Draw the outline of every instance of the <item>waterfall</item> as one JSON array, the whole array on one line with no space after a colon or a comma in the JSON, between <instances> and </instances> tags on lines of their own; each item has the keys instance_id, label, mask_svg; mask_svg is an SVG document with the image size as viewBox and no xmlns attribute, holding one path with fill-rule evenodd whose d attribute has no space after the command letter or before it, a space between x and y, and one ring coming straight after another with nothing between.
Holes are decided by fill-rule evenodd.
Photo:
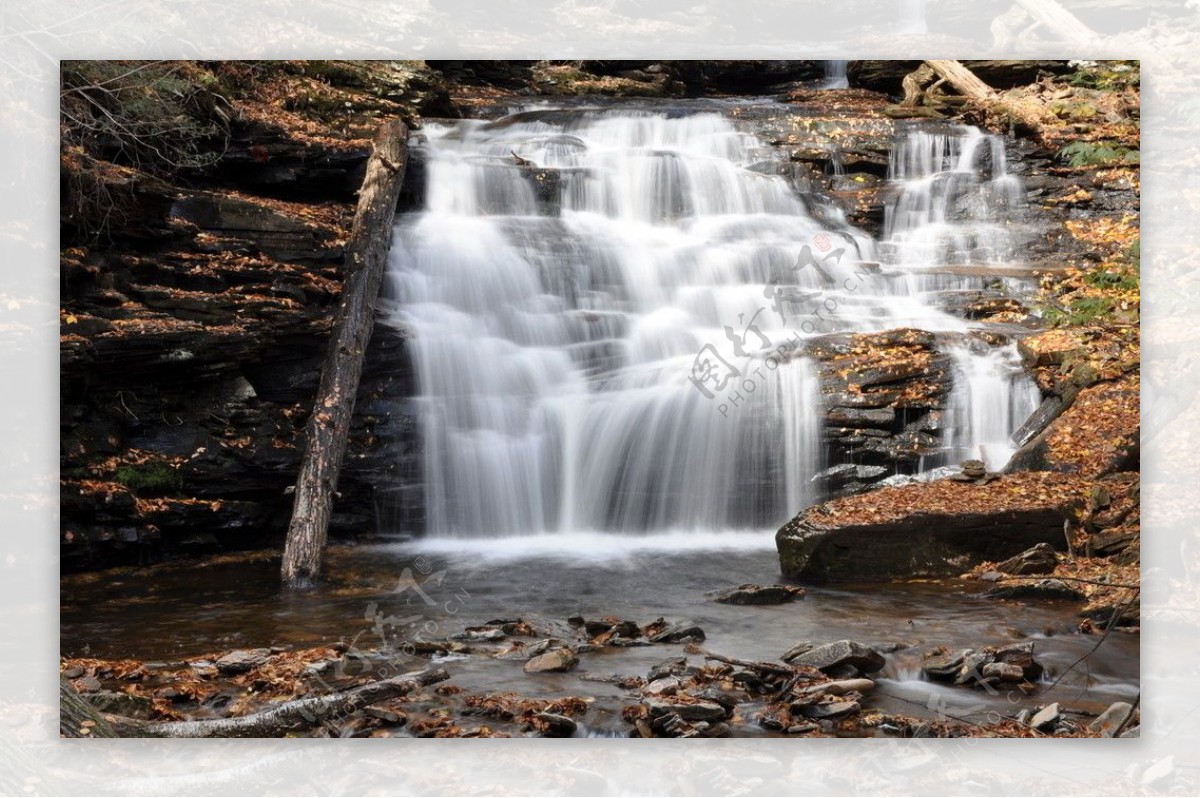
<instances>
[{"instance_id":1,"label":"waterfall","mask_svg":"<svg viewBox=\"0 0 1200 798\"><path fill-rule=\"evenodd\" d=\"M965 345L952 347L950 352L954 363L954 386L948 411L948 447L953 460L980 459L992 470L1002 469L1016 449L1011 435L1037 408L1042 398L1036 385L1024 372L1014 344L980 353Z\"/></svg>"},{"instance_id":2,"label":"waterfall","mask_svg":"<svg viewBox=\"0 0 1200 798\"><path fill-rule=\"evenodd\" d=\"M610 109L529 110L492 122L428 123L417 145L426 165L428 187L424 210L399 217L389 276L389 296L413 339L430 536L489 537L584 531L761 528L777 525L811 500L811 477L821 466L823 408L815 365L794 352L807 336L843 330L881 330L910 325L932 330L966 330L966 323L937 309L918 285L863 272L862 262L878 260L873 239L827 212L817 221L784 179L761 167L781 156L717 112ZM988 180L966 177L955 191L902 201L889 216L889 268L903 277L926 242L921 228L952 225L950 206ZM957 135L938 144L898 143L897 156L923 165L899 165L894 177L905 195L926 172L983 167ZM955 446L967 447L979 436L973 426Z\"/></svg>"},{"instance_id":3,"label":"waterfall","mask_svg":"<svg viewBox=\"0 0 1200 798\"><path fill-rule=\"evenodd\" d=\"M826 60L823 62L824 68L824 80L820 87L824 89L844 89L849 88L848 73L849 60Z\"/></svg>"},{"instance_id":4,"label":"waterfall","mask_svg":"<svg viewBox=\"0 0 1200 798\"><path fill-rule=\"evenodd\" d=\"M1004 139L966 126L911 126L899 134L889 165L889 177L899 188L886 208L884 257L894 264L910 268L1000 264L1011 259L1017 242L1011 225L1018 220L1024 204L1024 194L1019 179L1007 172Z\"/></svg>"}]
</instances>

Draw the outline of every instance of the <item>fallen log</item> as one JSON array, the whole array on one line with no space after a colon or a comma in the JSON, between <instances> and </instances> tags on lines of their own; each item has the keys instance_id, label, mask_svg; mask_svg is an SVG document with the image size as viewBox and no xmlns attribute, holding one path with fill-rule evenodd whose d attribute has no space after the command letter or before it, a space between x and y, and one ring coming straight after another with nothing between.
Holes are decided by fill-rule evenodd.
<instances>
[{"instance_id":1,"label":"fallen log","mask_svg":"<svg viewBox=\"0 0 1200 798\"><path fill-rule=\"evenodd\" d=\"M349 427L362 370L363 358L373 329L375 305L391 242L393 219L405 171L407 129L400 120L387 120L380 126L367 167L346 252L342 295L312 414L306 427L306 448L296 486L294 504L283 556L281 575L285 586L300 586L319 576L330 515L347 443Z\"/></svg>"},{"instance_id":2,"label":"fallen log","mask_svg":"<svg viewBox=\"0 0 1200 798\"><path fill-rule=\"evenodd\" d=\"M67 738L95 737L110 738L121 736L111 723L93 706L82 697L65 677L60 676L60 736Z\"/></svg>"},{"instance_id":3,"label":"fallen log","mask_svg":"<svg viewBox=\"0 0 1200 798\"><path fill-rule=\"evenodd\" d=\"M145 736L177 738L241 737L272 737L320 723L330 718L350 715L372 704L407 694L425 686L446 680L450 675L443 667L361 685L343 692L291 701L261 712L241 717L175 722L166 722L138 724Z\"/></svg>"}]
</instances>

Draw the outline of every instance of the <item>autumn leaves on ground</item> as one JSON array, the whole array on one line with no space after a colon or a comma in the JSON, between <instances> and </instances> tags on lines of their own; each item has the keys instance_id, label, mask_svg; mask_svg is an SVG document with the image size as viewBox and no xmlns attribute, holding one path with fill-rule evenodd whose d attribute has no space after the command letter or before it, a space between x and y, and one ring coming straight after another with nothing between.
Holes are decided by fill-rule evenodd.
<instances>
[{"instance_id":1,"label":"autumn leaves on ground","mask_svg":"<svg viewBox=\"0 0 1200 798\"><path fill-rule=\"evenodd\" d=\"M491 103L523 96L590 95L657 97L768 93L768 62L466 62L309 62L80 62L64 64L62 135L63 563L72 571L119 565L135 570L165 548L176 558L279 545L270 531L284 526L317 371L341 284L341 254L377 118L397 115L419 128L422 118L469 115ZM1005 534L1041 553L1024 559L988 556L985 544L953 551L932 537L925 571L1008 602L1067 601L1078 607L1078 630L1102 644L1106 635L1136 633L1139 616L1139 74L1136 62L1061 63L1051 72L1018 79L987 101L966 100L945 84L926 86L917 106L903 104L901 80L919 61L891 77L889 62L852 62L849 93L814 91L819 62L778 97L817 104L832 119L851 114L864 136L906 117L962 121L1009 135L1043 166L1027 181L1032 211L1050 220L1037 247L1038 294L1026 302L979 300L967 316L1006 335L1014 324L1035 330L1019 339L1020 352L1046 398L1009 469L847 495L803 510L779 535L798 540L839 533L871 540L925 534L931 520L971 530L1007 523ZM464 630L460 646L569 669L569 648L537 648L547 638L612 651L626 644L682 645L704 665L671 666L617 687L630 692L626 729L639 736L719 736L742 724L790 734L1112 735L1133 722L1007 721L987 727L950 721L926 723L869 709L873 658L858 651L800 651L787 663L749 662L702 648L703 632L663 639L651 619L581 619L569 631L524 627ZM63 659L64 701L91 697L64 715L64 735L159 734L168 721L239 718L400 675L381 652L363 669L342 644L303 649L195 652L177 663ZM528 699L515 694L467 694L451 681L411 686L349 715L301 710L281 727L302 735L417 736L571 735L589 702L586 698ZM942 369L924 333L857 335L814 354L841 391L896 394L891 403L925 404ZM365 406L413 380L406 370L374 367L369 356L333 532L369 525L372 484L415 455L392 445L407 433ZM1033 668L1022 648L974 651L970 667L1027 683ZM865 170L860 184L832 189L856 225L880 208L877 188ZM838 563L801 552L790 561L802 579ZM909 382L861 387L861 373L899 368ZM846 139L849 169L881 156ZM1001 80L1007 62L980 62L980 77ZM402 346L382 331L375 347ZM736 706L739 699L755 706L752 718Z\"/></svg>"}]
</instances>

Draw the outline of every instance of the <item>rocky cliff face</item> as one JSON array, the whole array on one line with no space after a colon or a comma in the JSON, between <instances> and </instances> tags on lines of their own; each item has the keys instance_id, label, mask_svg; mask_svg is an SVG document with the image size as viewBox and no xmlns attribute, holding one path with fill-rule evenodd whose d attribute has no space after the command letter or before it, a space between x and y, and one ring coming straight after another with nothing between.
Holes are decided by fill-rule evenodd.
<instances>
[{"instance_id":1,"label":"rocky cliff face","mask_svg":"<svg viewBox=\"0 0 1200 798\"><path fill-rule=\"evenodd\" d=\"M343 249L376 115L452 114L442 78L424 66L400 63L371 65L287 62L271 65L224 65L190 76L197 86L212 80L226 121L223 134L198 143L200 157L187 164L134 160L101 140L64 143L61 365L62 536L64 568L147 561L167 553L250 547L277 542L286 528L307 418L340 288ZM414 417L400 400L414 390L402 331L379 326L368 355L332 532L337 535L370 533L383 515L391 528L420 528L420 506L401 487L419 482ZM154 84L129 88L153 93Z\"/></svg>"},{"instance_id":2,"label":"rocky cliff face","mask_svg":"<svg viewBox=\"0 0 1200 798\"><path fill-rule=\"evenodd\" d=\"M731 109L743 128L788 154L782 171L800 191L835 199L851 223L877 233L882 224L895 76L870 62L851 67L878 91L816 92L821 62L309 62L187 63L162 79L187 77L184 113L206 121L183 161L162 163L122 145L121 130L66 135L62 155L62 538L64 567L146 561L166 553L277 544L286 526L304 426L339 289L342 249L376 118L396 114L419 126L421 118L485 114L487 107L538 95L707 96L767 94L786 104ZM852 483L864 484L896 470L907 471L934 444L950 381L942 343L914 330L867 336L825 335L809 347L821 366L829 463L856 463ZM419 532L423 526L420 457L404 331L379 326L368 358L332 533L344 536L384 530ZM1065 168L1046 147L1021 140L1008 148L1047 224L1031 244L1031 271L1093 256L1087 236L1068 225L1118 217L1137 205L1136 170ZM998 335L1028 316L1027 297L992 288L967 296L946 296L947 308L968 318L995 321ZM422 184L420 163L413 163L403 204L418 202ZM829 476L830 491L849 485L843 473ZM64 92L64 112L81 113ZM1042 387L1053 395L1060 387L1052 379ZM1062 71L1060 62L1038 69Z\"/></svg>"}]
</instances>

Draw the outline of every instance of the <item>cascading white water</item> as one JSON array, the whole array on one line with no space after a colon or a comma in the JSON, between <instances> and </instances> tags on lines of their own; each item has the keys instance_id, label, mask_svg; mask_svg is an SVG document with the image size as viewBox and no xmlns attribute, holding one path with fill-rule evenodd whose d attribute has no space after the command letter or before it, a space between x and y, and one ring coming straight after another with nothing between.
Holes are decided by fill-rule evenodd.
<instances>
[{"instance_id":1,"label":"cascading white water","mask_svg":"<svg viewBox=\"0 0 1200 798\"><path fill-rule=\"evenodd\" d=\"M643 531L676 528L760 528L780 523L805 504L819 460L822 407L814 366L779 349L810 334L914 326L932 330L965 330L965 323L939 310L908 282L863 273L858 261L876 257L871 237L848 226L832 231L813 218L784 179L762 173L761 164L779 156L719 114L596 109L527 112L496 121L428 125L423 135L428 188L425 211L401 218L390 276L400 318L412 329L424 450L429 535L438 536L502 536L585 530ZM845 251L845 258L801 269L813 247ZM892 221L891 251L903 253L908 222ZM699 364L718 369L732 387L697 379ZM819 326L806 323L814 308L824 307Z\"/></svg>"},{"instance_id":2,"label":"cascading white water","mask_svg":"<svg viewBox=\"0 0 1200 798\"><path fill-rule=\"evenodd\" d=\"M824 68L824 80L820 86L824 89L845 89L849 87L848 74L848 60L826 60L823 62Z\"/></svg>"},{"instance_id":3,"label":"cascading white water","mask_svg":"<svg viewBox=\"0 0 1200 798\"><path fill-rule=\"evenodd\" d=\"M931 129L911 127L899 137L889 164L889 177L899 188L886 208L884 257L896 265L913 269L962 265L995 265L1011 259L1017 241L1011 228L1025 201L1020 179L1008 173L1003 139L966 126L941 126Z\"/></svg>"},{"instance_id":4,"label":"cascading white water","mask_svg":"<svg viewBox=\"0 0 1200 798\"><path fill-rule=\"evenodd\" d=\"M903 273L910 291L920 293L985 285L977 267L990 267L986 279L996 279L1017 248L1024 195L1019 178L1008 173L1003 139L966 126L910 127L899 135L889 163L889 178L897 188L886 209L883 257ZM964 343L949 347L954 366L954 388L948 410L948 448L951 459L980 458L992 469L1001 468L1016 449L1010 436L1038 406L1041 393L1023 369L1014 344L986 350Z\"/></svg>"},{"instance_id":5,"label":"cascading white water","mask_svg":"<svg viewBox=\"0 0 1200 798\"><path fill-rule=\"evenodd\" d=\"M1011 344L980 354L964 344L950 348L954 366L954 388L947 414L948 447L954 460L981 459L991 471L1002 468L1016 450L1011 434L1038 408L1041 401L1040 392L1035 383L1024 373L1015 345Z\"/></svg>"}]
</instances>

